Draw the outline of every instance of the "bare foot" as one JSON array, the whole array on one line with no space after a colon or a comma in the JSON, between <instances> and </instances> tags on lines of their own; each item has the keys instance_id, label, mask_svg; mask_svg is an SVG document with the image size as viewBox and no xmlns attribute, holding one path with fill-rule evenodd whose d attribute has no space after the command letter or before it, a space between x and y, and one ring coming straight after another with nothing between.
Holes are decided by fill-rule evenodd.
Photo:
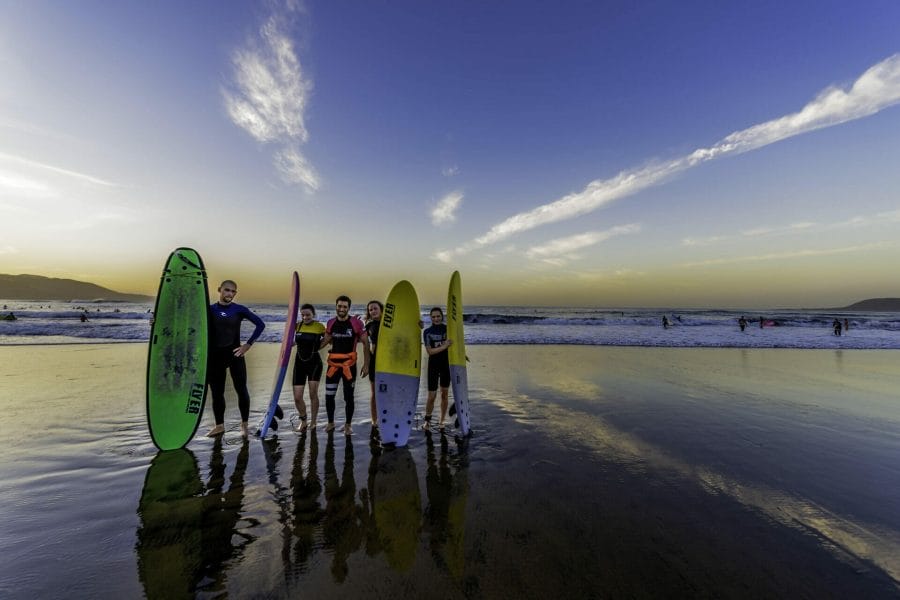
<instances>
[{"instance_id":1,"label":"bare foot","mask_svg":"<svg viewBox=\"0 0 900 600\"><path fill-rule=\"evenodd\" d=\"M240 428L241 432L241 436L246 439L247 437L248 439L249 431L248 422L242 422Z\"/></svg>"},{"instance_id":2,"label":"bare foot","mask_svg":"<svg viewBox=\"0 0 900 600\"><path fill-rule=\"evenodd\" d=\"M223 424L217 424L211 429L209 431L206 435L208 437L215 437L224 433L225 429Z\"/></svg>"},{"instance_id":3,"label":"bare foot","mask_svg":"<svg viewBox=\"0 0 900 600\"><path fill-rule=\"evenodd\" d=\"M349 436L352 435L352 431L351 426L348 422L344 427L343 430L345 436Z\"/></svg>"},{"instance_id":4,"label":"bare foot","mask_svg":"<svg viewBox=\"0 0 900 600\"><path fill-rule=\"evenodd\" d=\"M308 427L307 420L303 417L301 417L301 421L299 426L297 427L296 431L299 432L304 432L306 431Z\"/></svg>"},{"instance_id":5,"label":"bare foot","mask_svg":"<svg viewBox=\"0 0 900 600\"><path fill-rule=\"evenodd\" d=\"M335 429L335 424L332 422L330 422L326 425L325 430L326 432L331 431Z\"/></svg>"}]
</instances>

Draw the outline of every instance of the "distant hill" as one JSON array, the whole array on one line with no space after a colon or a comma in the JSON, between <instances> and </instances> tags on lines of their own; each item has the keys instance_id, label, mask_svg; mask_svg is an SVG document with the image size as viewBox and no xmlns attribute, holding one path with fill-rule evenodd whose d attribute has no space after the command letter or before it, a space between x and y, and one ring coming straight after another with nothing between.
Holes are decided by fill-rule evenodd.
<instances>
[{"instance_id":1,"label":"distant hill","mask_svg":"<svg viewBox=\"0 0 900 600\"><path fill-rule=\"evenodd\" d=\"M876 298L874 299L869 299L858 302L846 307L840 310L864 311L883 312L900 312L900 298Z\"/></svg>"},{"instance_id":2,"label":"distant hill","mask_svg":"<svg viewBox=\"0 0 900 600\"><path fill-rule=\"evenodd\" d=\"M0 274L0 299L19 300L57 300L68 301L72 300L91 301L99 300L129 302L152 302L154 298L146 295L121 293L90 283L67 279L50 278L36 275L12 275Z\"/></svg>"}]
</instances>

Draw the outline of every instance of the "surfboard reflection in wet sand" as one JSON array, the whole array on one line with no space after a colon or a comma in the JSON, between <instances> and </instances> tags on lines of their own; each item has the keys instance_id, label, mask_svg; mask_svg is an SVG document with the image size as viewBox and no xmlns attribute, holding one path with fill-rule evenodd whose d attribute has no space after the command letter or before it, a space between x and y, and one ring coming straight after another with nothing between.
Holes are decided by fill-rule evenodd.
<instances>
[{"instance_id":1,"label":"surfboard reflection in wet sand","mask_svg":"<svg viewBox=\"0 0 900 600\"><path fill-rule=\"evenodd\" d=\"M217 439L212 451L209 468L209 478L205 486L201 482L196 460L191 452L185 449L161 452L155 457L148 469L138 510L141 524L137 531L136 551L140 578L148 598L192 598L199 592L220 592L225 590L225 563L241 553L255 538L238 527L242 514L245 475L248 459L248 444L244 442L237 455L235 467L226 490L225 485L225 463L222 451L221 439Z\"/></svg>"}]
</instances>

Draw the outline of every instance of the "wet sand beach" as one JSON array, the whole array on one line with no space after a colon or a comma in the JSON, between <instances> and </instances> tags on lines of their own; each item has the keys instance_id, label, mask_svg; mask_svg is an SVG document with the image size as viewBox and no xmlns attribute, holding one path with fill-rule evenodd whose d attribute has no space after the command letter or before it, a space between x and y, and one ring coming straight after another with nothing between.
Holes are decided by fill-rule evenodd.
<instances>
[{"instance_id":1,"label":"wet sand beach","mask_svg":"<svg viewBox=\"0 0 900 600\"><path fill-rule=\"evenodd\" d=\"M199 434L185 450L158 453L149 439L144 413L145 344L0 347L0 481L0 597L178 598L183 597L401 597L458 598L780 597L791 598L900 597L900 355L897 351L645 348L582 346L475 346L468 348L474 436L467 440L415 431L407 449L384 449L369 435L367 382L358 387L354 436L282 431L276 439L242 441L237 430L237 402L229 389L226 434L216 442L201 436L213 421L208 405ZM261 418L272 381L277 345L258 343L248 357L253 422ZM295 412L288 391L280 401L289 416Z\"/></svg>"}]
</instances>

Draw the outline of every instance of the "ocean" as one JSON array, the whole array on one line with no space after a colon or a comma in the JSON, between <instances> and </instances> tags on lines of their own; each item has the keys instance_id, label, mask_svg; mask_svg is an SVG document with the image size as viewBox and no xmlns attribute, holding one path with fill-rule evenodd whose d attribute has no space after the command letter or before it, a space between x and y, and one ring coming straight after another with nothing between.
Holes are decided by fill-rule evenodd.
<instances>
[{"instance_id":1,"label":"ocean","mask_svg":"<svg viewBox=\"0 0 900 600\"><path fill-rule=\"evenodd\" d=\"M672 347L792 348L799 349L900 349L900 313L783 309L760 311L681 309L603 309L566 307L466 306L466 343L470 345L501 344ZM12 312L16 321L0 321L0 345L142 342L148 340L153 306L149 304L102 302L17 301L0 299L4 316ZM267 327L260 341L279 342L286 311L286 305L248 303L249 307L263 318ZM317 306L317 317L324 321L334 316L333 306ZM834 335L832 325L835 318L850 325L840 336ZM738 320L742 315L750 321L745 331L739 329ZM429 306L422 306L422 319L427 323ZM663 315L671 322L668 330L662 327ZM362 316L362 306L352 312ZM81 322L81 314L86 314L88 321Z\"/></svg>"}]
</instances>

